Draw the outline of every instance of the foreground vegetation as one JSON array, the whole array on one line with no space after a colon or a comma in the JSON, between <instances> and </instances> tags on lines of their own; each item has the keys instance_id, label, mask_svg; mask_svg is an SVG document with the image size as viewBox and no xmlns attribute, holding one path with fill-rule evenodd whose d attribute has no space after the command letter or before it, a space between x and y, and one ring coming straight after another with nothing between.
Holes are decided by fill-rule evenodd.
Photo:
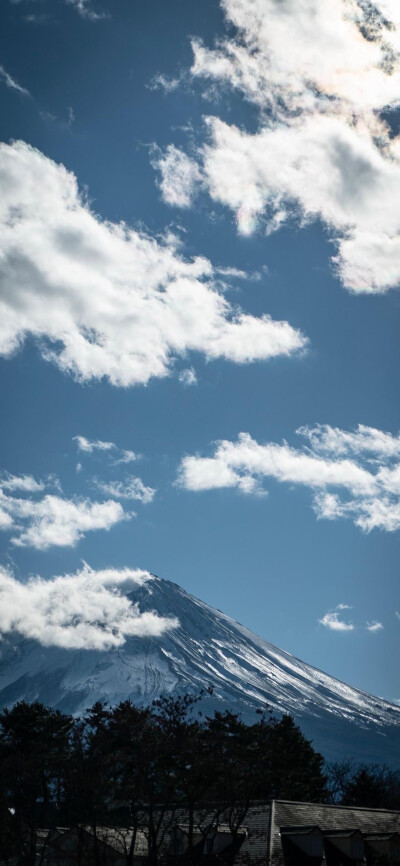
<instances>
[{"instance_id":1,"label":"foreground vegetation","mask_svg":"<svg viewBox=\"0 0 400 866\"><path fill-rule=\"evenodd\" d=\"M134 826L145 813L146 825L156 840L161 803L166 811L183 805L189 816L204 803L215 803L236 811L241 821L250 801L274 798L400 809L400 773L386 768L357 766L346 763L327 765L288 714L279 719L268 713L260 713L257 723L246 725L236 714L215 712L212 717L203 717L197 708L200 696L164 697L143 710L126 701L112 709L98 702L81 720L37 703L21 702L0 714L0 846L3 856L23 839L26 848L27 831L34 836L35 828L84 824L94 827L104 825Z\"/></svg>"}]
</instances>

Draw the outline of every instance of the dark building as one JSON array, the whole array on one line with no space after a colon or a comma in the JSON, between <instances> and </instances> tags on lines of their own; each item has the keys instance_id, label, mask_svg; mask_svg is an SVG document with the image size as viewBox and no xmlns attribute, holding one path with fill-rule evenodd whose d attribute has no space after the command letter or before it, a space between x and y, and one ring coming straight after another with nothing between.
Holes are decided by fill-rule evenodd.
<instances>
[{"instance_id":1,"label":"dark building","mask_svg":"<svg viewBox=\"0 0 400 866\"><path fill-rule=\"evenodd\" d=\"M185 809L164 807L160 810L159 835L156 860L162 866L254 866L389 866L400 866L400 812L385 810L274 800L269 802L254 802L247 806L239 803L228 811L219 804L205 804L189 816ZM149 832L144 813L143 819L136 829L112 826L92 828L85 826L36 831L36 866L145 866L149 861ZM0 866L19 866L20 857L5 857L0 850Z\"/></svg>"}]
</instances>

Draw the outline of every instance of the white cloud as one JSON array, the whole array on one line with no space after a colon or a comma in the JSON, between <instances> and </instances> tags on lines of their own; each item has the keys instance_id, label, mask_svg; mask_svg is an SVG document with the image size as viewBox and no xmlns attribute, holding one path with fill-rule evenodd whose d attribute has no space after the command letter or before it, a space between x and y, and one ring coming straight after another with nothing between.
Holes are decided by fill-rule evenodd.
<instances>
[{"instance_id":1,"label":"white cloud","mask_svg":"<svg viewBox=\"0 0 400 866\"><path fill-rule=\"evenodd\" d=\"M220 0L228 23L237 33L209 49L194 39L192 77L210 83L220 90L229 85L239 91L259 108L259 126L255 134L228 124L217 117L206 118L211 140L198 149L198 174L193 165L188 176L188 200L192 199L196 184L234 211L240 233L249 234L262 224L269 234L294 217L303 225L311 220L321 219L338 249L332 263L345 286L353 292L383 292L400 284L400 213L397 205L400 191L400 136L392 136L381 112L400 105L400 7L391 0L325 0ZM182 173L179 196L185 197L185 179ZM159 167L169 180L168 160Z\"/></svg>"},{"instance_id":2,"label":"white cloud","mask_svg":"<svg viewBox=\"0 0 400 866\"><path fill-rule=\"evenodd\" d=\"M111 452L118 455L112 459L112 465L116 466L122 464L128 464L137 460L142 456L131 450L121 449L113 442L98 440L90 440L83 436L78 435L73 437L73 441L76 441L78 452L88 454L92 454L97 451L101 453L104 452ZM78 464L81 470L81 464Z\"/></svg>"},{"instance_id":3,"label":"white cloud","mask_svg":"<svg viewBox=\"0 0 400 866\"><path fill-rule=\"evenodd\" d=\"M153 157L153 164L161 174L160 187L162 197L166 203L183 208L189 207L192 203L201 175L199 167L196 161L188 157L185 153L174 146L169 144L164 154L157 150Z\"/></svg>"},{"instance_id":4,"label":"white cloud","mask_svg":"<svg viewBox=\"0 0 400 866\"><path fill-rule=\"evenodd\" d=\"M384 627L383 624L377 621L372 621L374 622L367 622L366 626L366 630L370 632L375 632L383 630Z\"/></svg>"},{"instance_id":5,"label":"white cloud","mask_svg":"<svg viewBox=\"0 0 400 866\"><path fill-rule=\"evenodd\" d=\"M8 497L3 494L0 498L0 508L13 519L10 527L14 533L11 541L17 547L32 547L43 551L55 546L74 546L89 531L102 529L108 530L117 523L130 517L124 511L120 503L111 500L101 503L83 499L64 499L58 496L48 495L38 501Z\"/></svg>"},{"instance_id":6,"label":"white cloud","mask_svg":"<svg viewBox=\"0 0 400 866\"><path fill-rule=\"evenodd\" d=\"M10 530L13 526L13 519L11 515L0 506L0 530Z\"/></svg>"},{"instance_id":7,"label":"white cloud","mask_svg":"<svg viewBox=\"0 0 400 866\"><path fill-rule=\"evenodd\" d=\"M236 443L225 440L218 442L213 458L185 457L181 465L181 481L192 490L207 489L211 484L216 487L227 486L238 486L244 472L256 478L269 477L282 481L319 488L329 485L345 487L352 492L367 494L375 491L375 479L371 473L350 460L325 460L318 456L292 448L286 444L281 445L273 443L259 445L249 434L241 433Z\"/></svg>"},{"instance_id":8,"label":"white cloud","mask_svg":"<svg viewBox=\"0 0 400 866\"><path fill-rule=\"evenodd\" d=\"M351 623L339 619L339 612L337 611L326 613L319 621L322 625L331 630L344 632L347 631L353 631L355 626Z\"/></svg>"},{"instance_id":9,"label":"white cloud","mask_svg":"<svg viewBox=\"0 0 400 866\"><path fill-rule=\"evenodd\" d=\"M157 73L159 74L154 75L147 86L151 90L163 90L167 95L177 89L181 82L181 77L169 77L162 73Z\"/></svg>"},{"instance_id":10,"label":"white cloud","mask_svg":"<svg viewBox=\"0 0 400 866\"><path fill-rule=\"evenodd\" d=\"M113 450L117 447L114 442L110 442L99 440L88 440L86 437L79 435L73 437L73 441L76 441L78 451L91 454L94 451L101 451L101 452Z\"/></svg>"},{"instance_id":11,"label":"white cloud","mask_svg":"<svg viewBox=\"0 0 400 866\"><path fill-rule=\"evenodd\" d=\"M363 452L379 458L400 457L400 435L395 435L361 424L353 431L346 431L327 425L318 424L313 427L302 426L296 432L309 440L314 451L341 456L351 454L361 455Z\"/></svg>"},{"instance_id":12,"label":"white cloud","mask_svg":"<svg viewBox=\"0 0 400 866\"><path fill-rule=\"evenodd\" d=\"M94 9L91 4L90 0L65 0L66 4L73 6L81 17L92 22L104 19L109 17L107 13L103 12L99 12Z\"/></svg>"},{"instance_id":13,"label":"white cloud","mask_svg":"<svg viewBox=\"0 0 400 866\"><path fill-rule=\"evenodd\" d=\"M197 491L221 488L237 488L244 493L263 493L262 482L264 478L272 478L279 482L309 487L313 493L313 507L318 518L331 519L348 518L367 533L376 528L388 531L400 529L400 463L396 463L396 437L373 428L361 427L349 432L326 426L311 428L300 428L297 432L310 440L311 447L295 448L286 444L268 443L260 444L247 433L241 433L235 443L224 439L216 443L212 457L189 455L183 458L179 467L178 484L188 490Z\"/></svg>"},{"instance_id":14,"label":"white cloud","mask_svg":"<svg viewBox=\"0 0 400 866\"><path fill-rule=\"evenodd\" d=\"M352 631L356 628L352 622L346 621L340 619L340 611L351 609L352 606L344 604L340 604L336 606L335 610L327 613L319 620L320 624L329 629L335 631ZM382 623L377 621L366 622L365 626L359 626L357 627L373 633L383 630L384 627Z\"/></svg>"},{"instance_id":15,"label":"white cloud","mask_svg":"<svg viewBox=\"0 0 400 866\"><path fill-rule=\"evenodd\" d=\"M110 500L102 503L76 497L67 499L57 495L47 494L41 498L32 498L37 494L42 494L46 486L59 486L59 480L50 475L46 482L38 482L31 475L15 476L6 473L0 480L0 530L13 532L11 540L15 546L28 547L44 550L54 546L73 546L83 537L86 532L100 529L108 530L115 524L134 515L125 513L120 503ZM14 495L17 490L27 495L24 499Z\"/></svg>"},{"instance_id":16,"label":"white cloud","mask_svg":"<svg viewBox=\"0 0 400 866\"><path fill-rule=\"evenodd\" d=\"M85 564L81 571L44 580L39 577L32 578L24 584L17 580L5 568L0 568L0 635L14 631L39 641L43 646L56 646L74 649L91 649L102 650L122 646L130 636L146 637L150 636L157 637L180 624L174 616L160 616L155 612L141 612L138 604L126 595L152 579L148 572L137 569L106 569L95 571Z\"/></svg>"},{"instance_id":17,"label":"white cloud","mask_svg":"<svg viewBox=\"0 0 400 866\"><path fill-rule=\"evenodd\" d=\"M196 385L198 381L196 373L193 367L184 369L180 372L179 376L179 380L183 385L187 387L189 386Z\"/></svg>"},{"instance_id":18,"label":"white cloud","mask_svg":"<svg viewBox=\"0 0 400 866\"><path fill-rule=\"evenodd\" d=\"M137 460L141 459L141 455L134 452L132 450L118 449L119 455L117 458L113 459L112 464L115 466L122 464L128 464Z\"/></svg>"},{"instance_id":19,"label":"white cloud","mask_svg":"<svg viewBox=\"0 0 400 866\"><path fill-rule=\"evenodd\" d=\"M236 88L261 108L292 113L300 111L341 111L345 105L350 109L378 110L384 106L396 106L399 102L399 80L400 15L396 0L368 2L361 0L327 0L322 6L318 0L239 0L222 0L221 4L229 24L237 27L237 35L218 43L215 50L208 50L199 41L193 40L194 61L191 73Z\"/></svg>"},{"instance_id":20,"label":"white cloud","mask_svg":"<svg viewBox=\"0 0 400 866\"><path fill-rule=\"evenodd\" d=\"M42 481L38 481L31 475L16 476L7 472L0 476L0 489L11 492L17 490L28 493L34 493L43 491L47 485Z\"/></svg>"},{"instance_id":21,"label":"white cloud","mask_svg":"<svg viewBox=\"0 0 400 866\"><path fill-rule=\"evenodd\" d=\"M0 180L3 192L0 205L0 354L7 357L20 348L27 336L39 339L43 356L81 381L106 378L114 385L146 384L152 377L164 377L170 374L175 360L193 351L201 352L207 359L223 358L238 363L246 363L299 352L307 346L307 338L284 321L274 321L267 315L257 318L231 306L217 287L217 280L210 262L200 256L189 262L178 255L175 241L169 237L162 242L122 225L101 220L79 193L75 176L23 142L0 145Z\"/></svg>"},{"instance_id":22,"label":"white cloud","mask_svg":"<svg viewBox=\"0 0 400 866\"><path fill-rule=\"evenodd\" d=\"M155 495L156 490L144 484L142 478L131 476L121 481L116 480L112 481L104 481L97 479L93 479L96 488L105 495L122 499L133 500L138 500L146 504L152 501Z\"/></svg>"},{"instance_id":23,"label":"white cloud","mask_svg":"<svg viewBox=\"0 0 400 866\"><path fill-rule=\"evenodd\" d=\"M0 81L3 81L7 88L11 89L17 93L22 96L30 97L31 95L29 91L25 88L20 85L5 69L1 64L0 66Z\"/></svg>"}]
</instances>

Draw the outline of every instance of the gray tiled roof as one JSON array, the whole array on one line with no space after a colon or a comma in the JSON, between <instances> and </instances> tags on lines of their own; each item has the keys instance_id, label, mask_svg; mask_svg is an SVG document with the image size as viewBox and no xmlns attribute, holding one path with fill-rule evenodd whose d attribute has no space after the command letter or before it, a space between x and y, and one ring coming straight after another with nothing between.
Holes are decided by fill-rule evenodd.
<instances>
[{"instance_id":1,"label":"gray tiled roof","mask_svg":"<svg viewBox=\"0 0 400 866\"><path fill-rule=\"evenodd\" d=\"M279 866L284 863L280 832L282 828L296 827L319 827L323 833L325 832L332 836L335 831L340 831L341 836L357 831L366 835L382 833L391 833L400 832L400 812L387 810L339 806L276 800L271 804L271 811L270 857L269 862L270 866Z\"/></svg>"}]
</instances>

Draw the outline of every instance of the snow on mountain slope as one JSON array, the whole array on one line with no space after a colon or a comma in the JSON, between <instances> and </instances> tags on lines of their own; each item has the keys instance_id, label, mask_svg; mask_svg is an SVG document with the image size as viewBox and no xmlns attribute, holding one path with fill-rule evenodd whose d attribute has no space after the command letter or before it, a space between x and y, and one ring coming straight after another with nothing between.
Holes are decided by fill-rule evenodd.
<instances>
[{"instance_id":1,"label":"snow on mountain slope","mask_svg":"<svg viewBox=\"0 0 400 866\"><path fill-rule=\"evenodd\" d=\"M161 615L173 615L179 618L180 626L158 638L129 638L121 648L106 651L78 650L41 646L39 642L12 635L0 639L0 706L10 705L18 700L38 700L68 712L81 714L97 700L104 700L112 705L129 698L138 705L145 705L163 693L198 692L200 688L213 684L214 694L203 699L202 710L208 712L225 707L240 712L247 721L252 719L257 708L271 707L276 713L289 712L318 749L331 759L348 756L400 765L400 708L344 684L263 640L219 611L198 600L173 583L154 577L129 595L143 610L155 610Z\"/></svg>"}]
</instances>

